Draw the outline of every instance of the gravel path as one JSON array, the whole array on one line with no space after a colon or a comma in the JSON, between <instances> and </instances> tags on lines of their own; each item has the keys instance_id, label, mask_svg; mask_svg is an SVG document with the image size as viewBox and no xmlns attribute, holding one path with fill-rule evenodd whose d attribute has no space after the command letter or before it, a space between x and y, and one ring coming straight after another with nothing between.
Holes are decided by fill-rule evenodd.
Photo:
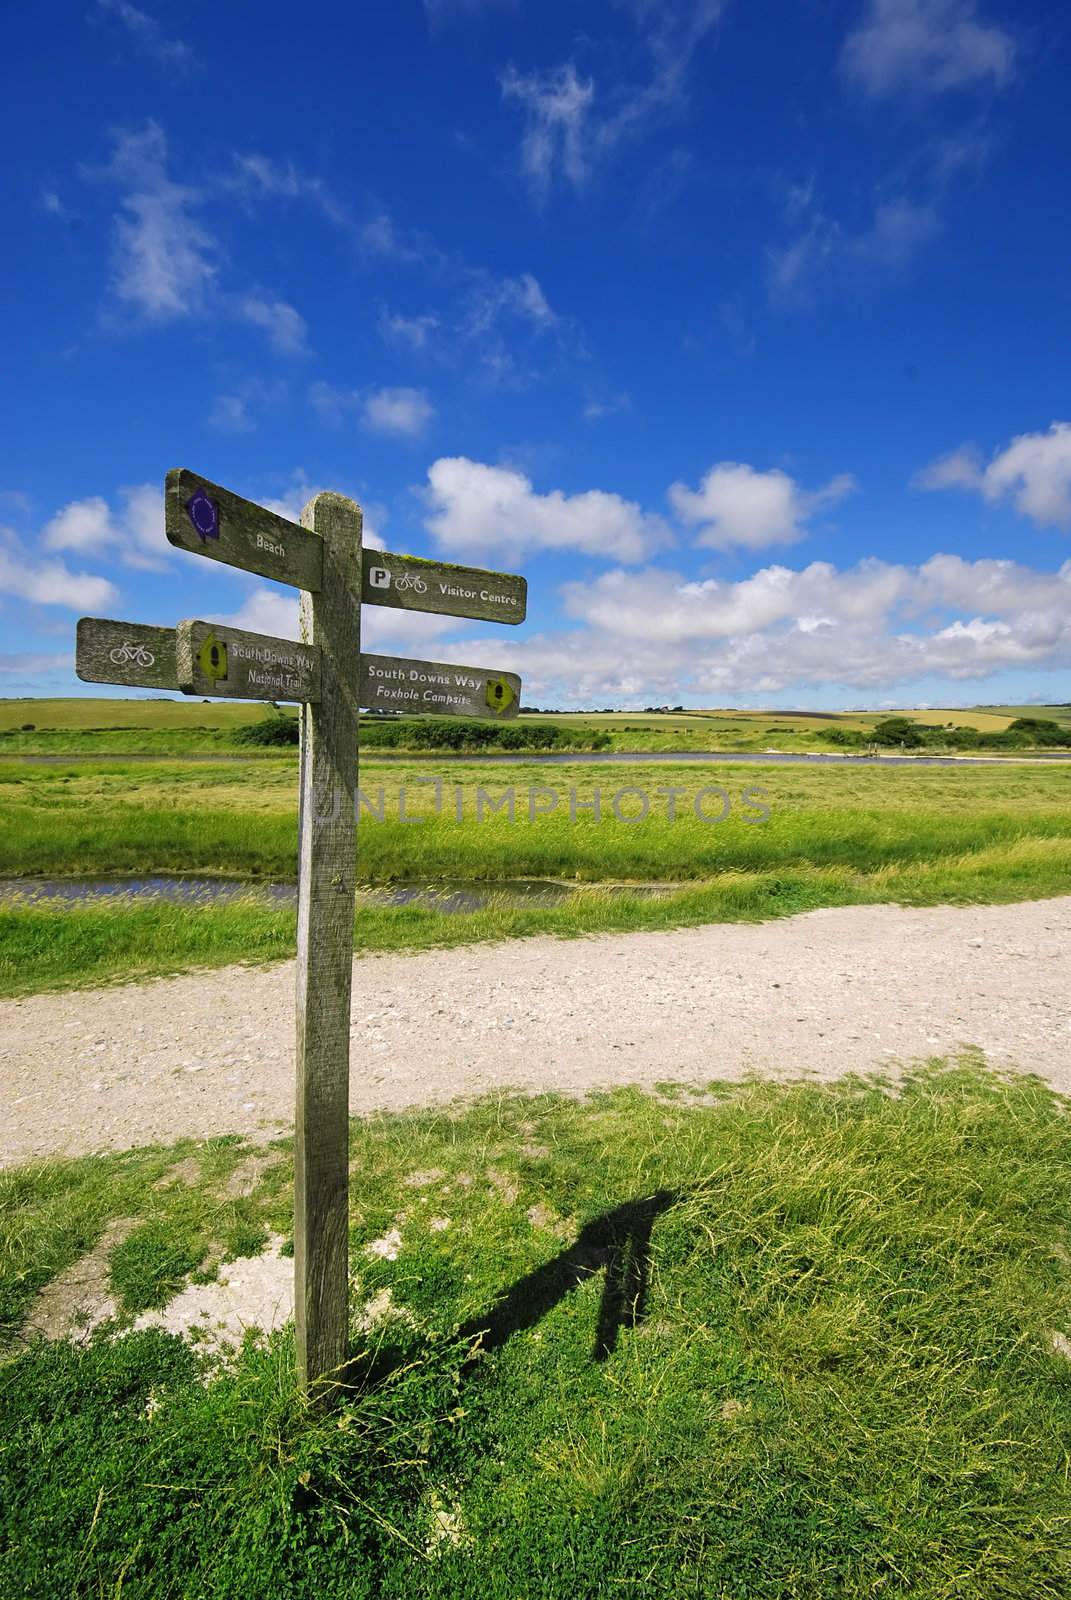
<instances>
[{"instance_id":1,"label":"gravel path","mask_svg":"<svg viewBox=\"0 0 1071 1600\"><path fill-rule=\"evenodd\" d=\"M827 1078L979 1045L993 1064L1036 1072L1071 1094L1071 898L994 907L905 909L889 906L821 910L783 921L565 940L546 937L446 951L366 957L354 963L351 1094L354 1112L432 1103L502 1087L580 1091L609 1084L730 1079L752 1072ZM290 1127L293 1095L293 964L263 968L235 967L141 984L0 1002L0 1165L48 1154L70 1154L228 1132L267 1137Z\"/></svg>"}]
</instances>

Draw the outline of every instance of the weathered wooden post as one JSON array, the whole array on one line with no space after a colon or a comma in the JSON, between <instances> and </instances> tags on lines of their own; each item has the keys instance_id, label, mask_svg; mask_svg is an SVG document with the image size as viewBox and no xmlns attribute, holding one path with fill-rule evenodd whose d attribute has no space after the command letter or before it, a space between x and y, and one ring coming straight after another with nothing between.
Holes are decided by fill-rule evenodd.
<instances>
[{"instance_id":1,"label":"weathered wooden post","mask_svg":"<svg viewBox=\"0 0 1071 1600\"><path fill-rule=\"evenodd\" d=\"M301 592L302 644L191 618L171 628L85 617L78 622L76 668L83 680L173 690L200 696L298 702L301 708L297 993L296 1000L295 1299L298 1376L304 1390L322 1398L347 1358L348 1338L348 1097L351 984L355 903L359 704L378 711L510 719L519 713L522 680L508 671L360 654L360 605L369 604L517 624L526 616L527 586L523 577L362 548L362 516L358 504L336 493L320 493L304 508L300 526L183 468L166 475L165 536L177 548L290 585Z\"/></svg>"},{"instance_id":2,"label":"weathered wooden post","mask_svg":"<svg viewBox=\"0 0 1071 1600\"><path fill-rule=\"evenodd\" d=\"M295 1186L295 1308L298 1374L303 1387L330 1379L346 1360L348 1333L348 1112L350 1017L356 865L355 823L358 753L362 513L356 503L337 494L321 493L306 505L300 521L323 539L323 577L318 593L301 593L302 640L318 649L321 669L320 699L301 704L301 771L297 975Z\"/></svg>"}]
</instances>

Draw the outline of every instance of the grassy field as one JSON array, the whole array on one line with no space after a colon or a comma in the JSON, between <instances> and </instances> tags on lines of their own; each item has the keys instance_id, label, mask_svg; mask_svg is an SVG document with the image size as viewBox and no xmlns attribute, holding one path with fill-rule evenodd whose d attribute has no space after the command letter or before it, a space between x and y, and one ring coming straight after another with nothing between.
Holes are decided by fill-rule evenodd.
<instances>
[{"instance_id":1,"label":"grassy field","mask_svg":"<svg viewBox=\"0 0 1071 1600\"><path fill-rule=\"evenodd\" d=\"M159 1330L114 1339L114 1323L73 1345L7 1344L0 1460L0 1592L14 1600L264 1599L309 1600L600 1600L616 1594L751 1600L1060 1600L1071 1590L1071 1503L1065 1434L1071 1383L1071 1117L1036 1080L1002 1081L967 1063L921 1071L896 1095L876 1085L718 1087L702 1097L617 1091L587 1100L493 1098L468 1108L372 1119L352 1126L353 1366L331 1412L310 1415L293 1391L291 1334L284 1330L223 1365ZM95 1246L118 1217L132 1229L110 1252L107 1284L123 1322L288 1223L291 1151L279 1143L248 1196L236 1200L234 1178L248 1154L236 1140L34 1166L0 1175L0 1314L11 1337L40 1287ZM393 1228L401 1237L394 1261L367 1250Z\"/></svg>"},{"instance_id":2,"label":"grassy field","mask_svg":"<svg viewBox=\"0 0 1071 1600\"><path fill-rule=\"evenodd\" d=\"M448 766L437 814L431 762L365 762L361 790L379 815L361 813L359 877L363 882L463 880L493 884L519 878L566 880L584 889L556 907L516 909L500 904L469 914L447 915L420 906L362 908L356 926L357 949L418 948L540 932L567 934L775 916L823 906L897 901L910 904L1028 899L1071 892L1071 766L1001 768L734 767L713 773L681 764L543 767L520 761L482 768L462 760ZM292 756L223 766L196 762L0 766L0 879L164 872L294 878L296 847L296 763ZM8 993L288 954L294 945L294 913L254 896L231 903L190 906L157 901L66 906L0 900L0 992ZM680 885L662 898L597 892L609 883ZM478 787L497 800L513 789L516 813L475 816ZM641 788L650 798L646 820L622 820L641 808L635 793L612 812L613 795ZM713 783L724 785L725 797L709 792L699 802L705 816L728 813L723 822L699 821L695 798ZM550 814L530 816L529 804L547 805L550 785L560 798ZM676 819L670 822L665 789L676 789ZM600 819L589 807L600 789Z\"/></svg>"},{"instance_id":3,"label":"grassy field","mask_svg":"<svg viewBox=\"0 0 1071 1600\"><path fill-rule=\"evenodd\" d=\"M117 755L143 753L160 755L231 751L235 730L260 720L268 708L254 703L176 699L73 698L52 700L0 700L0 754L53 753ZM521 726L539 724L608 734L611 749L636 752L777 749L794 751L843 749L830 738L838 730L870 731L888 712L807 713L709 709L656 715L630 712L523 716ZM988 732L1004 730L1016 715L1043 715L1071 727L1071 706L1053 709L992 707L966 710L937 709L903 713L915 721L951 727L972 727Z\"/></svg>"}]
</instances>

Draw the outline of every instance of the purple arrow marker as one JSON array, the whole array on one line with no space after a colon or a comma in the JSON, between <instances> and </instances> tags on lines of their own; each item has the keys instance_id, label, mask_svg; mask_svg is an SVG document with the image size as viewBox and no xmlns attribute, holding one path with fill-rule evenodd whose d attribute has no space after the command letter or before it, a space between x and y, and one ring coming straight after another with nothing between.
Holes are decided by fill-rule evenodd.
<instances>
[{"instance_id":1,"label":"purple arrow marker","mask_svg":"<svg viewBox=\"0 0 1071 1600\"><path fill-rule=\"evenodd\" d=\"M220 535L218 506L207 494L203 488L198 488L186 502L184 508L195 530L203 543L211 539L218 540Z\"/></svg>"}]
</instances>

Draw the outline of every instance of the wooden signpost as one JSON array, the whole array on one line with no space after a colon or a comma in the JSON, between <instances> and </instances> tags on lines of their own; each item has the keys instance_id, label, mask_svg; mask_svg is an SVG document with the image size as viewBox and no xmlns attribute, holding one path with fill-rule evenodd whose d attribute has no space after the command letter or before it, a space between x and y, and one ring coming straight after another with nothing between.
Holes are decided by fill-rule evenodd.
<instances>
[{"instance_id":1,"label":"wooden signpost","mask_svg":"<svg viewBox=\"0 0 1071 1600\"><path fill-rule=\"evenodd\" d=\"M358 774L359 708L507 720L520 711L521 679L507 672L359 653L362 602L516 624L525 617L527 588L524 578L362 548L362 513L355 501L322 492L306 505L299 525L182 468L166 476L165 532L173 545L301 590L301 644L199 620L186 620L171 628L84 617L77 625L76 670L85 681L182 691L195 696L298 702L301 707L295 1150L295 1313L299 1380L321 1397L345 1367L348 1344L348 1106L350 1011L356 871L355 810Z\"/></svg>"}]
</instances>

